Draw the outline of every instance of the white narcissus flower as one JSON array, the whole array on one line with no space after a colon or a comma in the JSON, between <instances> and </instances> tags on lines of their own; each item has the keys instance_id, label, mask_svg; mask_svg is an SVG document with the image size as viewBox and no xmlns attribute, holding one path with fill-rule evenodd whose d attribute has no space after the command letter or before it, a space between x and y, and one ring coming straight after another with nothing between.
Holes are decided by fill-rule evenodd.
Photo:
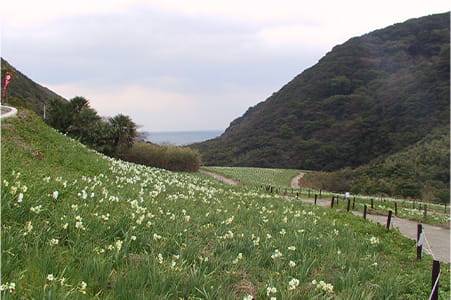
<instances>
[{"instance_id":1,"label":"white narcissus flower","mask_svg":"<svg viewBox=\"0 0 451 300\"><path fill-rule=\"evenodd\" d=\"M273 294L277 293L277 291L276 287L267 287L266 292L267 290L267 296L271 295L269 294Z\"/></svg>"},{"instance_id":2,"label":"white narcissus flower","mask_svg":"<svg viewBox=\"0 0 451 300\"><path fill-rule=\"evenodd\" d=\"M289 281L289 290L293 290L297 288L299 286L300 282L298 279L294 278L293 279Z\"/></svg>"}]
</instances>

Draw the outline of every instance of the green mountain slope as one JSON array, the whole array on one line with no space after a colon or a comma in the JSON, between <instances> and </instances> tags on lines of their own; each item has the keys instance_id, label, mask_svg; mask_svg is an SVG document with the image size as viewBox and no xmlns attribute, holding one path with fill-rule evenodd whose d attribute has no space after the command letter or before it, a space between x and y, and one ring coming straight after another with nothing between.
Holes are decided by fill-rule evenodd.
<instances>
[{"instance_id":1,"label":"green mountain slope","mask_svg":"<svg viewBox=\"0 0 451 300\"><path fill-rule=\"evenodd\" d=\"M215 139L194 145L202 153L204 162L209 165L250 166L324 170L335 170L345 167L355 167L365 164L378 157L395 153L420 140L435 128L449 123L449 12L406 21L350 40L335 47L314 66L306 70L265 101L251 108L241 117L233 121L223 135Z\"/></svg>"},{"instance_id":2,"label":"green mountain slope","mask_svg":"<svg viewBox=\"0 0 451 300\"><path fill-rule=\"evenodd\" d=\"M267 299L268 295L282 299L322 299L327 298L348 299L426 299L430 293L430 267L432 259L428 254L421 260L416 260L415 241L403 237L398 231L386 229L354 215L243 187L231 187L201 174L176 173L128 163L102 156L45 125L39 117L29 111L19 110L18 117L2 120L1 153L1 219L2 223L1 246L2 279L0 293L2 299L241 299ZM442 264L440 294L445 300L450 296L449 264Z\"/></svg>"},{"instance_id":3,"label":"green mountain slope","mask_svg":"<svg viewBox=\"0 0 451 300\"><path fill-rule=\"evenodd\" d=\"M3 88L4 77L7 71L12 75L12 79L9 84L7 90L7 101L9 105L16 107L22 107L30 109L42 116L44 103L54 99L65 101L67 100L47 88L36 83L16 69L1 57L1 83Z\"/></svg>"},{"instance_id":4,"label":"green mountain slope","mask_svg":"<svg viewBox=\"0 0 451 300\"><path fill-rule=\"evenodd\" d=\"M368 164L352 170L348 168L343 170L328 173L324 172L315 172L306 174L301 182L303 186L340 192L350 191L356 193L373 195L377 193L406 197L420 198L425 201L449 203L450 199L450 173L449 169L450 159L450 143L449 126L438 128L418 142L402 151L396 153L385 158L376 159Z\"/></svg>"}]
</instances>

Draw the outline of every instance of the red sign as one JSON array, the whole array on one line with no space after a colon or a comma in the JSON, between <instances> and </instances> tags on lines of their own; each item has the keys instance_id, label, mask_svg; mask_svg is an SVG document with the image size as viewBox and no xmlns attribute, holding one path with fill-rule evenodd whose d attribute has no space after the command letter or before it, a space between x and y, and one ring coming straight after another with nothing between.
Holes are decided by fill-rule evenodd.
<instances>
[{"instance_id":1,"label":"red sign","mask_svg":"<svg viewBox=\"0 0 451 300\"><path fill-rule=\"evenodd\" d=\"M4 86L5 90L8 85L12 77L13 76L9 73L6 73L5 78L5 82Z\"/></svg>"},{"instance_id":2,"label":"red sign","mask_svg":"<svg viewBox=\"0 0 451 300\"><path fill-rule=\"evenodd\" d=\"M5 99L6 97L6 89L8 85L12 78L12 75L10 73L6 73L5 75L5 79L3 88L2 93L2 99Z\"/></svg>"}]
</instances>

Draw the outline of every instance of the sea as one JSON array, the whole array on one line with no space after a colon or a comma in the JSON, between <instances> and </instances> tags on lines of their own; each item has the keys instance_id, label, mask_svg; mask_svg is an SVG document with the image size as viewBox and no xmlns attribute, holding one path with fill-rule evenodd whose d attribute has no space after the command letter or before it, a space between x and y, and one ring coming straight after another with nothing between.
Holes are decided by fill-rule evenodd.
<instances>
[{"instance_id":1,"label":"sea","mask_svg":"<svg viewBox=\"0 0 451 300\"><path fill-rule=\"evenodd\" d=\"M220 136L223 132L223 130L211 130L209 131L185 131L163 132L144 132L143 134L145 140L156 144L165 145L170 144L168 145L183 146L188 145L194 143L201 142Z\"/></svg>"}]
</instances>

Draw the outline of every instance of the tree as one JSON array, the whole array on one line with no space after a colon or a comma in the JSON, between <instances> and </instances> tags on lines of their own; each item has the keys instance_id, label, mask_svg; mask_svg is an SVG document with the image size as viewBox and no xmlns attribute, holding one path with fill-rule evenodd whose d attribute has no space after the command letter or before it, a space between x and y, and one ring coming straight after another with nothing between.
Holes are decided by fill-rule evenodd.
<instances>
[{"instance_id":1,"label":"tree","mask_svg":"<svg viewBox=\"0 0 451 300\"><path fill-rule=\"evenodd\" d=\"M65 134L68 133L68 130L72 123L72 116L70 106L68 102L63 101L54 99L49 102L48 105L46 122L51 126L56 129Z\"/></svg>"},{"instance_id":2,"label":"tree","mask_svg":"<svg viewBox=\"0 0 451 300\"><path fill-rule=\"evenodd\" d=\"M116 152L121 151L132 147L134 139L137 135L137 128L136 124L132 121L130 117L125 115L119 114L114 117L109 119L109 122L112 128L113 145L116 150Z\"/></svg>"},{"instance_id":3,"label":"tree","mask_svg":"<svg viewBox=\"0 0 451 300\"><path fill-rule=\"evenodd\" d=\"M89 108L89 102L86 98L78 96L76 97L75 97L70 100L70 105L72 113L76 114L81 112L84 108Z\"/></svg>"}]
</instances>

